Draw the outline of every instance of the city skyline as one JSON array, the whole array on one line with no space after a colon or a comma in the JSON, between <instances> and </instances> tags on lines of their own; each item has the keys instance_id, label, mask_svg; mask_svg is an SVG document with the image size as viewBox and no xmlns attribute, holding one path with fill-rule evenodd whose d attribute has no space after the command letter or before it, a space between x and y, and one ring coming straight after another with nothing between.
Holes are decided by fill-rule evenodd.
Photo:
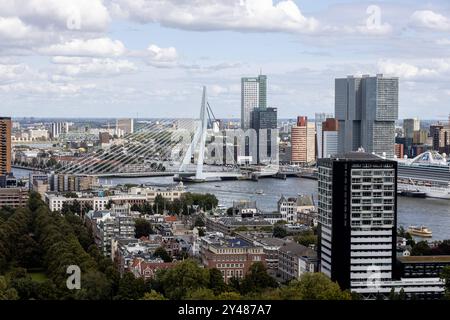
<instances>
[{"instance_id":1,"label":"city skyline","mask_svg":"<svg viewBox=\"0 0 450 320\"><path fill-rule=\"evenodd\" d=\"M268 76L268 106L279 108L279 118L294 118L302 113L311 118L317 112L332 112L334 106L333 79L353 75L382 73L400 78L399 118L447 119L450 92L447 88L450 77L448 58L450 51L447 33L450 28L450 6L444 1L432 1L425 4L401 0L385 3L322 1L318 4L305 1L217 1L213 3L201 0L196 4L148 1L139 4L123 0L67 1L47 1L37 12L32 1L7 1L0 10L0 94L3 102L2 109L4 116L111 117L195 117L200 101L202 84L208 86L212 106L220 118L240 118L240 79L262 73ZM163 14L168 10L174 13L169 16Z\"/></svg>"}]
</instances>

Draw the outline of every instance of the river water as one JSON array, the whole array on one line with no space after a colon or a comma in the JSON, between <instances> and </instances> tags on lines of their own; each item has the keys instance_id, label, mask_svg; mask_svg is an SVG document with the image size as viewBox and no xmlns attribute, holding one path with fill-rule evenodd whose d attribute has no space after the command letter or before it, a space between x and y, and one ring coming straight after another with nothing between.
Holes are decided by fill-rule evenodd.
<instances>
[{"instance_id":1,"label":"river water","mask_svg":"<svg viewBox=\"0 0 450 320\"><path fill-rule=\"evenodd\" d=\"M257 182L251 181L232 181L212 182L186 185L188 191L202 193L214 193L222 205L231 206L233 201L247 199L256 201L259 208L263 211L275 211L277 208L277 202L282 195L289 196L295 196L299 194L304 194L313 195L315 200L317 200L317 181L307 179L295 178L289 178L285 180L266 178L268 179L261 179ZM406 228L412 225L424 225L432 229L433 233L433 240L437 240L450 239L450 201L446 200L432 199L422 199L398 197L398 226L402 226ZM100 179L101 183L110 185L125 184L174 184L172 177L154 177L150 178L126 178ZM16 177L28 176L28 171L20 169L14 169ZM264 194L257 194L260 190Z\"/></svg>"}]
</instances>

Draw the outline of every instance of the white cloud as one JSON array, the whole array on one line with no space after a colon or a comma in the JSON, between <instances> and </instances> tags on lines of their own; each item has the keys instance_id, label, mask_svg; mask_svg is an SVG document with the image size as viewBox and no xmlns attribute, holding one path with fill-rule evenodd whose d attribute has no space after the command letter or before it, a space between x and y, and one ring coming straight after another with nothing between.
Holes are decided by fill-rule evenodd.
<instances>
[{"instance_id":1,"label":"white cloud","mask_svg":"<svg viewBox=\"0 0 450 320\"><path fill-rule=\"evenodd\" d=\"M416 11L412 14L411 19L413 26L419 27L426 28L439 31L450 31L450 19L438 13L436 13L430 10L419 10L421 11Z\"/></svg>"},{"instance_id":2,"label":"white cloud","mask_svg":"<svg viewBox=\"0 0 450 320\"><path fill-rule=\"evenodd\" d=\"M105 38L87 39L88 40L80 39L74 39L61 44L55 44L39 50L42 54L61 56L69 56L102 57L115 57L122 56L126 51L126 49L122 42L118 40L114 40L104 37Z\"/></svg>"},{"instance_id":3,"label":"white cloud","mask_svg":"<svg viewBox=\"0 0 450 320\"><path fill-rule=\"evenodd\" d=\"M441 73L446 71L450 68L444 66L442 60L441 62L437 61L434 62L435 66L430 68L424 67L419 67L412 64L404 63L397 63L387 60L383 60L378 62L378 68L379 72L385 74L389 76L394 76L398 77L402 79L409 80L437 76Z\"/></svg>"},{"instance_id":4,"label":"white cloud","mask_svg":"<svg viewBox=\"0 0 450 320\"><path fill-rule=\"evenodd\" d=\"M150 65L157 67L173 67L177 65L178 53L174 47L162 48L152 43L147 49L145 53L144 52L146 62Z\"/></svg>"},{"instance_id":5,"label":"white cloud","mask_svg":"<svg viewBox=\"0 0 450 320\"><path fill-rule=\"evenodd\" d=\"M64 75L69 76L93 76L118 75L135 71L138 69L135 64L127 60L101 59L94 58L89 60L78 63L72 63L74 64L67 63L59 67L57 72Z\"/></svg>"},{"instance_id":6,"label":"white cloud","mask_svg":"<svg viewBox=\"0 0 450 320\"><path fill-rule=\"evenodd\" d=\"M2 0L0 8L0 16L7 17L17 17L29 24L45 29L71 30L75 29L81 31L105 31L111 20L108 10L103 4L103 0L8 0Z\"/></svg>"},{"instance_id":7,"label":"white cloud","mask_svg":"<svg viewBox=\"0 0 450 320\"><path fill-rule=\"evenodd\" d=\"M9 17L5 18L0 16L0 39L21 39L25 37L30 34L31 28L25 25L19 18L15 17Z\"/></svg>"},{"instance_id":8,"label":"white cloud","mask_svg":"<svg viewBox=\"0 0 450 320\"><path fill-rule=\"evenodd\" d=\"M304 16L297 5L291 0L281 1L275 4L272 0L218 0L214 1L206 0L183 1L175 0L151 0L147 1L141 0L112 0L111 10L120 17L125 17L145 23L156 22L164 26L193 30L233 30L245 32L280 32L309 33L318 30L319 22L314 18Z\"/></svg>"},{"instance_id":9,"label":"white cloud","mask_svg":"<svg viewBox=\"0 0 450 320\"><path fill-rule=\"evenodd\" d=\"M11 84L4 85L0 85L0 92L6 93L29 94L36 94L43 95L41 94L52 95L69 95L78 93L83 90L95 89L93 88L97 87L93 84L77 85L79 84L65 83L39 82L20 82Z\"/></svg>"},{"instance_id":10,"label":"white cloud","mask_svg":"<svg viewBox=\"0 0 450 320\"><path fill-rule=\"evenodd\" d=\"M370 26L370 27L366 25L356 27L356 30L360 33L364 35L385 35L390 34L393 30L392 26L388 23L382 23L384 24Z\"/></svg>"}]
</instances>

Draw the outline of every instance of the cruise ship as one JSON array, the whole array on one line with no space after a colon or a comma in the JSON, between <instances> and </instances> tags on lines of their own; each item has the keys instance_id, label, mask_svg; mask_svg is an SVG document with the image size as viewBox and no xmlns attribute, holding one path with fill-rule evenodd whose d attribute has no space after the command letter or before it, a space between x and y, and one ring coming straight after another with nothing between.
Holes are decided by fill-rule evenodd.
<instances>
[{"instance_id":1,"label":"cruise ship","mask_svg":"<svg viewBox=\"0 0 450 320\"><path fill-rule=\"evenodd\" d=\"M426 197L445 199L450 199L450 162L436 151L427 151L412 159L397 159L398 163L398 191L412 191L425 193Z\"/></svg>"}]
</instances>

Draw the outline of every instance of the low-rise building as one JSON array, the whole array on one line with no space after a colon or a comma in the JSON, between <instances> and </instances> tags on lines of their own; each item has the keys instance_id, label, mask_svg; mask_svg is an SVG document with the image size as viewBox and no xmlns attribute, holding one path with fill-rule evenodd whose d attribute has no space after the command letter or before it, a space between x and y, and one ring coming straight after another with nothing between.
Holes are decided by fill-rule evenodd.
<instances>
[{"instance_id":1,"label":"low-rise building","mask_svg":"<svg viewBox=\"0 0 450 320\"><path fill-rule=\"evenodd\" d=\"M214 232L219 232L228 235L230 235L237 231L254 231L268 229L272 229L272 224L262 218L251 218L229 217L208 217L206 220L206 227L207 231Z\"/></svg>"},{"instance_id":2,"label":"low-rise building","mask_svg":"<svg viewBox=\"0 0 450 320\"><path fill-rule=\"evenodd\" d=\"M446 255L441 256L401 256L397 257L397 267L398 277L403 278L436 278L440 277L444 268L450 266L450 256Z\"/></svg>"},{"instance_id":3,"label":"low-rise building","mask_svg":"<svg viewBox=\"0 0 450 320\"><path fill-rule=\"evenodd\" d=\"M158 195L169 201L173 201L176 199L180 199L182 195L186 192L184 186L181 181L179 184L173 187L152 186L148 186L144 188L142 187L133 187L129 189L129 195L144 195L149 203L153 203Z\"/></svg>"},{"instance_id":4,"label":"low-rise building","mask_svg":"<svg viewBox=\"0 0 450 320\"><path fill-rule=\"evenodd\" d=\"M29 196L28 190L25 188L0 188L0 208L3 207L13 207L11 208L26 207Z\"/></svg>"},{"instance_id":5,"label":"low-rise building","mask_svg":"<svg viewBox=\"0 0 450 320\"><path fill-rule=\"evenodd\" d=\"M209 234L200 238L200 253L202 264L208 268L216 268L221 271L224 280L227 284L232 278L241 278L245 277L252 264L256 262L261 262L265 264L265 256L263 248L245 240L235 237L223 236L223 234L217 233L215 234Z\"/></svg>"},{"instance_id":6,"label":"low-rise building","mask_svg":"<svg viewBox=\"0 0 450 320\"><path fill-rule=\"evenodd\" d=\"M112 210L104 211L97 211L91 210L85 215L86 224L93 232L96 244L104 255L110 257L112 254L112 241L117 238L134 238L135 232L135 219L128 207L128 212L124 212L121 207L113 206Z\"/></svg>"},{"instance_id":7,"label":"low-rise building","mask_svg":"<svg viewBox=\"0 0 450 320\"><path fill-rule=\"evenodd\" d=\"M309 248L299 244L295 242L285 242L278 250L278 272L281 277L285 281L289 281L293 279L298 279L303 273L312 272L317 272L318 268L318 262L317 253L313 250Z\"/></svg>"}]
</instances>

